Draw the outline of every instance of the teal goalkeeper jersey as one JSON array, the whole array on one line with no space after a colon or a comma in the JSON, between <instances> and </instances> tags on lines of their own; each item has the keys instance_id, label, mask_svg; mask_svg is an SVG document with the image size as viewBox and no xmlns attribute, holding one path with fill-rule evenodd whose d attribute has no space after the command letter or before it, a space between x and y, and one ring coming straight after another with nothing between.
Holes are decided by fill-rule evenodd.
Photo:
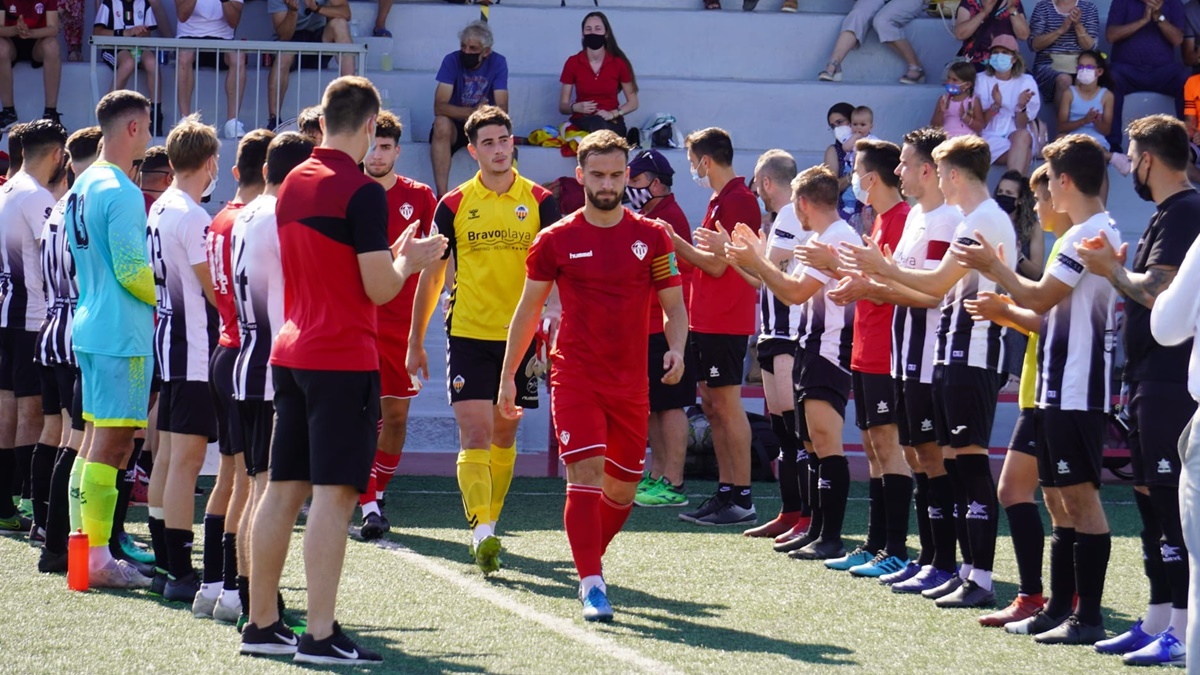
<instances>
[{"instance_id":1,"label":"teal goalkeeper jersey","mask_svg":"<svg viewBox=\"0 0 1200 675\"><path fill-rule=\"evenodd\" d=\"M78 293L78 304L72 327L72 340L75 351L121 357L152 356L154 322L154 279L147 257L145 201L139 188L114 164L98 160L79 177L68 195L65 213L65 226L69 246L74 258Z\"/></svg>"}]
</instances>

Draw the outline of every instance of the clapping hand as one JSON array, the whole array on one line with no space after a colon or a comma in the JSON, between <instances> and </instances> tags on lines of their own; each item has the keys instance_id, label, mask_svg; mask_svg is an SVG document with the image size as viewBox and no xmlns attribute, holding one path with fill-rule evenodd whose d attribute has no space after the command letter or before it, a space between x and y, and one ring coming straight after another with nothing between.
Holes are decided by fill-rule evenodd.
<instances>
[{"instance_id":1,"label":"clapping hand","mask_svg":"<svg viewBox=\"0 0 1200 675\"><path fill-rule=\"evenodd\" d=\"M394 243L391 248L393 254L397 260L401 261L401 272L406 278L421 271L437 260L441 259L448 244L446 237L438 233L422 238L416 237L416 223L408 227Z\"/></svg>"},{"instance_id":2,"label":"clapping hand","mask_svg":"<svg viewBox=\"0 0 1200 675\"><path fill-rule=\"evenodd\" d=\"M1128 243L1122 243L1120 250L1114 248L1105 233L1101 232L1098 236L1085 239L1076 246L1076 251L1088 272L1107 278L1113 268L1124 264L1127 257Z\"/></svg>"},{"instance_id":3,"label":"clapping hand","mask_svg":"<svg viewBox=\"0 0 1200 675\"><path fill-rule=\"evenodd\" d=\"M839 249L840 260L846 267L872 277L884 275L888 269L895 266L895 262L890 258L890 250L885 253L874 240L864 235L862 247L848 242L843 242Z\"/></svg>"},{"instance_id":4,"label":"clapping hand","mask_svg":"<svg viewBox=\"0 0 1200 675\"><path fill-rule=\"evenodd\" d=\"M719 221L714 224L715 229L710 230L706 228L701 228L695 231L694 236L697 248L703 251L712 253L718 256L724 255L725 247L731 240L731 236L723 227Z\"/></svg>"}]
</instances>

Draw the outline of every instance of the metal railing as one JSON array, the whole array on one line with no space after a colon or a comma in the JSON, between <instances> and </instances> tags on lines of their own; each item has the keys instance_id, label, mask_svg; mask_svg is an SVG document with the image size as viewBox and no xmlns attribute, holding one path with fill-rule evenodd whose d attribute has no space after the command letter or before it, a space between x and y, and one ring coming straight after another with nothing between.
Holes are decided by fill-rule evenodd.
<instances>
[{"instance_id":1,"label":"metal railing","mask_svg":"<svg viewBox=\"0 0 1200 675\"><path fill-rule=\"evenodd\" d=\"M320 101L302 99L305 84L311 84L311 77L316 77L317 91L321 91L327 83L340 75L341 59L354 56L354 71L360 75L366 70L367 44L309 43L297 42L102 36L93 34L90 41L91 57L91 85L94 102L98 103L103 94L114 89L116 67L111 68L113 76L107 89L102 88L101 73L103 52L130 52L134 58L134 70L126 88L140 91L140 80L148 79L141 67L141 55L153 52L159 76L149 83L146 89L159 88L151 98L157 99L165 117L164 132L181 118L178 101L179 84L176 76L172 87L163 86L172 57L177 65L180 51L214 52L218 78L212 89L213 122L221 122L220 98L224 89L220 72L225 69L224 56L229 53L243 55L246 71L246 91L237 107L239 114L247 100L253 99L254 123L246 128L253 128L269 115L262 112L262 99L267 91L267 80L272 66L283 55L295 55L295 70L290 76L289 92L295 104L285 108L292 114L284 114L285 101L277 81L276 93L279 104L279 121L295 118L299 111ZM199 79L201 58L197 57L192 68L194 72L191 111L201 110L201 91ZM304 68L304 56L315 55L322 66L328 57L336 57L337 70L322 68ZM169 108L162 95L164 89L174 92ZM167 110L174 110L174 115L166 115Z\"/></svg>"}]
</instances>

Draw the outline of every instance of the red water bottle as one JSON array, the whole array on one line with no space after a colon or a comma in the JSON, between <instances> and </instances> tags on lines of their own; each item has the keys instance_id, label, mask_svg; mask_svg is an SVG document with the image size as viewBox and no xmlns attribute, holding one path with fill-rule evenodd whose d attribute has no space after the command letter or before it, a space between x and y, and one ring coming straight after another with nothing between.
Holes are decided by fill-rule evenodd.
<instances>
[{"instance_id":1,"label":"red water bottle","mask_svg":"<svg viewBox=\"0 0 1200 675\"><path fill-rule=\"evenodd\" d=\"M68 550L68 586L72 590L85 592L89 590L89 542L88 537L81 529L69 535Z\"/></svg>"}]
</instances>

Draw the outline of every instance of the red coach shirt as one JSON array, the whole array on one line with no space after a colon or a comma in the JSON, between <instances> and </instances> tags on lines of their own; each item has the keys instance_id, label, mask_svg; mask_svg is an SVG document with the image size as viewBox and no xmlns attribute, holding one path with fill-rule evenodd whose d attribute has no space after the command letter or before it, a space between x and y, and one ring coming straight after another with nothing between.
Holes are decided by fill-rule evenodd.
<instances>
[{"instance_id":1,"label":"red coach shirt","mask_svg":"<svg viewBox=\"0 0 1200 675\"><path fill-rule=\"evenodd\" d=\"M532 244L526 261L527 277L535 281L556 281L563 308L561 323L552 355L551 384L591 388L627 398L648 397L646 337L651 296L663 289L681 285L672 242L663 227L625 209L624 219L611 228L601 228L588 223L581 210L540 233Z\"/></svg>"},{"instance_id":2,"label":"red coach shirt","mask_svg":"<svg viewBox=\"0 0 1200 675\"><path fill-rule=\"evenodd\" d=\"M284 322L273 344L271 364L306 370L373 371L380 369L377 347L377 309L365 292L358 265L357 254L390 250L387 235L387 200L384 188L364 174L346 153L318 146L309 159L292 170L279 189L276 211L284 285Z\"/></svg>"},{"instance_id":3,"label":"red coach shirt","mask_svg":"<svg viewBox=\"0 0 1200 675\"><path fill-rule=\"evenodd\" d=\"M856 303L853 329L854 338L851 356L851 370L868 374L891 374L891 330L894 306L890 304L876 304L865 299ZM901 237L910 208L909 204L902 200L885 213L877 215L870 237L882 248L889 247L894 252Z\"/></svg>"},{"instance_id":4,"label":"red coach shirt","mask_svg":"<svg viewBox=\"0 0 1200 675\"><path fill-rule=\"evenodd\" d=\"M19 19L24 21L29 29L36 29L46 27L47 23L46 12L57 11L57 0L7 0L5 7L4 26L16 26Z\"/></svg>"},{"instance_id":5,"label":"red coach shirt","mask_svg":"<svg viewBox=\"0 0 1200 675\"><path fill-rule=\"evenodd\" d=\"M387 192L388 223L387 238L389 243L394 243L411 224L418 223L418 236L428 236L437 205L436 197L429 186L402 176L397 176L397 182ZM412 317L412 308L419 276L413 274L406 281L400 293L390 302L378 308L378 327L380 339L392 341L400 340L406 345Z\"/></svg>"},{"instance_id":6,"label":"red coach shirt","mask_svg":"<svg viewBox=\"0 0 1200 675\"><path fill-rule=\"evenodd\" d=\"M213 217L206 240L206 251L213 284L216 309L220 318L219 345L225 347L240 347L240 331L232 285L231 242L231 231L238 215L245 204L238 202L228 202L224 208Z\"/></svg>"},{"instance_id":7,"label":"red coach shirt","mask_svg":"<svg viewBox=\"0 0 1200 675\"><path fill-rule=\"evenodd\" d=\"M690 224L682 210L678 205L673 194L666 194L654 207L651 211L641 214L649 218L661 220L667 223L677 235L686 240L690 240L691 236ZM663 311L656 293L651 300L649 333L661 333L665 331ZM683 292L685 300L689 297L691 284L690 276L691 266L682 260L677 260L683 283Z\"/></svg>"},{"instance_id":8,"label":"red coach shirt","mask_svg":"<svg viewBox=\"0 0 1200 675\"><path fill-rule=\"evenodd\" d=\"M757 291L751 286L733 269L727 268L719 278L711 276L698 268L692 270L692 285L688 305L690 330L701 333L750 336L757 333ZM718 221L728 233L739 223L747 224L756 234L760 230L762 217L756 197L748 190L744 177L735 177L711 198L702 225L705 229L715 230Z\"/></svg>"},{"instance_id":9,"label":"red coach shirt","mask_svg":"<svg viewBox=\"0 0 1200 675\"><path fill-rule=\"evenodd\" d=\"M622 83L632 82L632 72L626 61L606 51L599 72L593 71L585 49L565 60L560 79L561 84L575 85L576 102L592 101L596 103L598 110L616 110L619 106L618 94L621 90ZM570 119L575 120L584 115L575 112Z\"/></svg>"}]
</instances>

